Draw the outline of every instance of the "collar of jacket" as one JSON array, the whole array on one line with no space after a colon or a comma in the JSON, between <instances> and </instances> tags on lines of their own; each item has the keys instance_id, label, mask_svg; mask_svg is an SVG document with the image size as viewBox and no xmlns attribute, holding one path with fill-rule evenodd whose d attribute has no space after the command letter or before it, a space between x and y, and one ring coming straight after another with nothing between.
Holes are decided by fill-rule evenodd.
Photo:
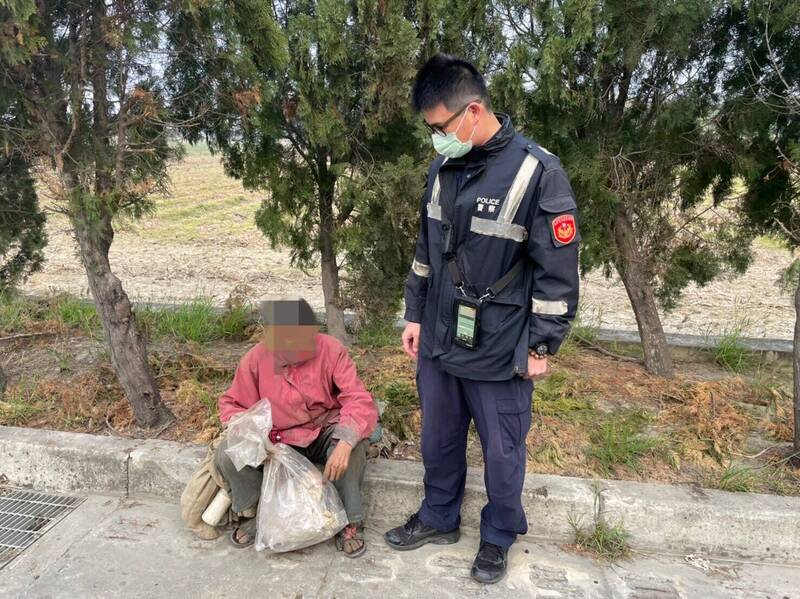
<instances>
[{"instance_id":1,"label":"collar of jacket","mask_svg":"<svg viewBox=\"0 0 800 599\"><path fill-rule=\"evenodd\" d=\"M461 158L448 160L447 165L465 165L477 162L483 162L487 157L500 151L515 137L516 131L509 115L502 113L494 113L501 125L499 130L485 143L480 146L475 146L466 154Z\"/></svg>"}]
</instances>

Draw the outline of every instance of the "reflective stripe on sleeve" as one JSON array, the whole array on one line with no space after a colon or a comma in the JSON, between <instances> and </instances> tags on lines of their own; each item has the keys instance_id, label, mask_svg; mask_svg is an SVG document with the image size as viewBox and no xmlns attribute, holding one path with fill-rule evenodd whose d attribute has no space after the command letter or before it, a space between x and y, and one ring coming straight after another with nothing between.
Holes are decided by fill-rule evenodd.
<instances>
[{"instance_id":1,"label":"reflective stripe on sleeve","mask_svg":"<svg viewBox=\"0 0 800 599\"><path fill-rule=\"evenodd\" d=\"M438 204L428 203L427 208L427 212L428 218L436 220L441 220L441 206Z\"/></svg>"},{"instance_id":2,"label":"reflective stripe on sleeve","mask_svg":"<svg viewBox=\"0 0 800 599\"><path fill-rule=\"evenodd\" d=\"M422 263L416 260L415 258L412 264L412 271L417 275L424 278L428 278L430 275L430 266Z\"/></svg>"},{"instance_id":3,"label":"reflective stripe on sleeve","mask_svg":"<svg viewBox=\"0 0 800 599\"><path fill-rule=\"evenodd\" d=\"M562 300L541 300L533 297L532 307L531 311L535 314L560 316L565 315L568 311L568 305L566 301Z\"/></svg>"}]
</instances>

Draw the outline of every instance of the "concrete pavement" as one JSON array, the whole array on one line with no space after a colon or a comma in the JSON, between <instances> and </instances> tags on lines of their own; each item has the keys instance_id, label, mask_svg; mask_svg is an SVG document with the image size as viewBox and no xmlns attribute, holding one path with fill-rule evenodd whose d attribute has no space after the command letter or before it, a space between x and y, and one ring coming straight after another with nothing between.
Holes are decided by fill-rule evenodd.
<instances>
[{"instance_id":1,"label":"concrete pavement","mask_svg":"<svg viewBox=\"0 0 800 599\"><path fill-rule=\"evenodd\" d=\"M637 554L635 558L612 566L563 551L556 545L524 540L512 547L510 573L503 582L488 588L472 581L468 572L479 539L468 530L456 546L427 546L412 552L396 552L383 545L380 536L386 525L372 522L367 528L368 553L353 561L336 552L332 542L298 552L273 556L231 547L224 538L211 542L198 541L182 528L175 504L159 500L93 495L0 573L0 597L33 599L116 598L232 598L267 597L271 599L426 598L511 597L657 599L677 598L698 599L768 599L800 598L800 567L705 559L701 556Z\"/></svg>"},{"instance_id":2,"label":"concrete pavement","mask_svg":"<svg viewBox=\"0 0 800 599\"><path fill-rule=\"evenodd\" d=\"M621 521L630 534L630 545L638 550L701 554L780 563L800 563L800 498L725 492L684 485L670 485L601 480L603 516L613 524ZM208 450L204 447L156 440L124 439L81 434L0 426L0 472L16 485L80 494L103 493L177 501L186 483ZM530 523L528 541L568 542L573 536L569 517L590 521L594 512L594 481L571 477L527 474L522 499ZM364 487L368 518L398 521L418 507L422 496L422 464L392 460L369 460ZM482 470L469 469L462 515L463 526L475 529L479 526L480 512L486 501Z\"/></svg>"}]
</instances>

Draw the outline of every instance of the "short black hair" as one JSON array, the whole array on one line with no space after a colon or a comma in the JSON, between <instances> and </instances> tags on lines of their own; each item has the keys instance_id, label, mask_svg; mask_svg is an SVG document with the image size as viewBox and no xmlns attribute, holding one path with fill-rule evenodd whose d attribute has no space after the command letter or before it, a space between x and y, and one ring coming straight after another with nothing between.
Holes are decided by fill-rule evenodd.
<instances>
[{"instance_id":1,"label":"short black hair","mask_svg":"<svg viewBox=\"0 0 800 599\"><path fill-rule=\"evenodd\" d=\"M447 54L440 53L428 60L417 73L411 93L411 104L415 112L431 109L440 104L444 104L449 110L454 111L472 99L480 99L487 109L491 109L489 96L484 78L473 64L465 60L459 59Z\"/></svg>"}]
</instances>

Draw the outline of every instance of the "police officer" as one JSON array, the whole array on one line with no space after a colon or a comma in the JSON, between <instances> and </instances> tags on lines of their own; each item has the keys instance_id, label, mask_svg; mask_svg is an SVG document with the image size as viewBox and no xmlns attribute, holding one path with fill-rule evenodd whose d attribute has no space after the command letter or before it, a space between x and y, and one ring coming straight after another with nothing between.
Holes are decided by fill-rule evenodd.
<instances>
[{"instance_id":1,"label":"police officer","mask_svg":"<svg viewBox=\"0 0 800 599\"><path fill-rule=\"evenodd\" d=\"M412 107L423 116L438 154L430 168L420 211L422 221L405 293L407 325L402 337L404 350L417 360L417 382L422 408L422 455L425 468L425 497L419 510L403 525L386 532L385 541L396 550L412 550L426 543L449 544L459 540L460 511L467 473L466 444L470 420L474 421L482 444L488 502L481 512L480 545L470 574L484 584L498 582L507 569L507 551L518 535L527 533L527 521L520 501L526 466L526 436L531 423L532 379L546 373L548 356L556 354L576 313L579 286L576 205L570 183L557 157L515 131L508 115L492 112L484 79L471 63L441 54L429 60L418 72L412 92Z\"/></svg>"}]
</instances>

